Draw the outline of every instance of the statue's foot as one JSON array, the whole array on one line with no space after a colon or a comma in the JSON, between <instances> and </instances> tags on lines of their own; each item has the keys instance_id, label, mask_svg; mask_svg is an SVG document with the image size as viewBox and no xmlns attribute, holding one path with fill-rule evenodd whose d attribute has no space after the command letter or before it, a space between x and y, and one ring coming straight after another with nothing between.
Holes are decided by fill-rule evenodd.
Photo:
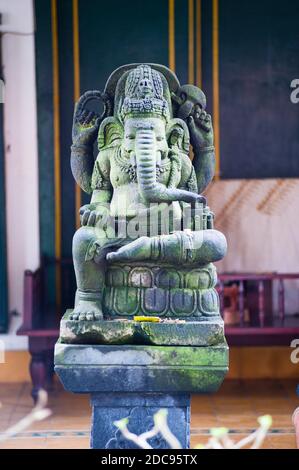
<instances>
[{"instance_id":1,"label":"statue's foot","mask_svg":"<svg viewBox=\"0 0 299 470\"><path fill-rule=\"evenodd\" d=\"M70 321L71 320L85 321L83 320L91 321L97 321L103 319L103 314L101 306L99 302L97 301L83 300L79 300L78 304L75 307L70 317Z\"/></svg>"},{"instance_id":2,"label":"statue's foot","mask_svg":"<svg viewBox=\"0 0 299 470\"><path fill-rule=\"evenodd\" d=\"M106 258L108 262L138 261L150 259L151 251L151 238L143 236L135 240L122 247L120 247L117 251L113 252L107 254Z\"/></svg>"}]
</instances>

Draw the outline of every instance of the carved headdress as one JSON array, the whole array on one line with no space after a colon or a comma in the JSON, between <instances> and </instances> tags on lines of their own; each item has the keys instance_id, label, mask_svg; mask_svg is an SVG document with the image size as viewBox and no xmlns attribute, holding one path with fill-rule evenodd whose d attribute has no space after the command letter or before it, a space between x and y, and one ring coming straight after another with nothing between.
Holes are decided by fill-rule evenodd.
<instances>
[{"instance_id":1,"label":"carved headdress","mask_svg":"<svg viewBox=\"0 0 299 470\"><path fill-rule=\"evenodd\" d=\"M138 66L129 72L126 78L124 90L124 99L119 102L118 116L123 123L126 117L163 117L167 122L170 118L170 111L168 101L164 96L165 92L165 84L163 84L162 77L160 73L149 66L149 65L143 64ZM168 87L166 81L167 92L169 92Z\"/></svg>"}]
</instances>

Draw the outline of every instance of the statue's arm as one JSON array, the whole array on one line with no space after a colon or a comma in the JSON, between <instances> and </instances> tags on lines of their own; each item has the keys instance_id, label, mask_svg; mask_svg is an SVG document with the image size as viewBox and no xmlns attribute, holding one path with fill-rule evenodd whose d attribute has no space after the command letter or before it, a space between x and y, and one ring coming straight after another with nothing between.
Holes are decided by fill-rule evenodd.
<instances>
[{"instance_id":1,"label":"statue's arm","mask_svg":"<svg viewBox=\"0 0 299 470\"><path fill-rule=\"evenodd\" d=\"M181 154L181 179L179 184L179 188L187 190L195 193L199 193L198 192L197 180L194 167L189 157L185 154Z\"/></svg>"},{"instance_id":2,"label":"statue's arm","mask_svg":"<svg viewBox=\"0 0 299 470\"><path fill-rule=\"evenodd\" d=\"M92 146L85 144L74 143L71 148L71 168L74 178L83 191L89 194L92 192L91 185L91 177L93 169L94 164L93 151Z\"/></svg>"},{"instance_id":3,"label":"statue's arm","mask_svg":"<svg viewBox=\"0 0 299 470\"><path fill-rule=\"evenodd\" d=\"M74 113L72 133L71 160L71 167L73 175L77 183L86 193L90 194L92 191L91 181L94 167L94 162L93 145L97 136L98 131L101 118L98 114L88 110L84 107L88 101L95 99L103 99L101 91L88 91L82 95L76 104Z\"/></svg>"},{"instance_id":4,"label":"statue's arm","mask_svg":"<svg viewBox=\"0 0 299 470\"><path fill-rule=\"evenodd\" d=\"M95 226L104 217L108 217L110 212L110 204L113 194L113 190L110 179L110 173L109 150L101 150L99 153L93 168L90 185L92 192L91 202L81 207L80 212L81 221L82 225Z\"/></svg>"},{"instance_id":5,"label":"statue's arm","mask_svg":"<svg viewBox=\"0 0 299 470\"><path fill-rule=\"evenodd\" d=\"M215 159L215 150L213 144L214 140L211 116L206 113L206 98L201 89L191 84L187 84L180 87L172 96L173 101L177 109L176 113L177 117L185 121L188 127L190 137L190 141L194 151L193 166L196 177L199 195L201 194L211 181L214 175Z\"/></svg>"},{"instance_id":6,"label":"statue's arm","mask_svg":"<svg viewBox=\"0 0 299 470\"><path fill-rule=\"evenodd\" d=\"M214 139L211 118L204 110L200 114L195 111L195 115L190 115L188 119L188 125L190 134L190 138L194 153L194 157L192 162L196 176L197 181L198 191L201 194L212 180L214 175L215 163L215 151L213 143Z\"/></svg>"},{"instance_id":7,"label":"statue's arm","mask_svg":"<svg viewBox=\"0 0 299 470\"><path fill-rule=\"evenodd\" d=\"M100 190L102 189L98 190L94 190L92 193L91 202L89 203L93 204L97 204L95 205L110 203L112 198L112 189L106 189Z\"/></svg>"},{"instance_id":8,"label":"statue's arm","mask_svg":"<svg viewBox=\"0 0 299 470\"><path fill-rule=\"evenodd\" d=\"M197 149L199 150L194 149L194 154L193 165L196 177L199 195L203 192L212 180L214 176L215 160L215 153L214 149L209 148L205 149Z\"/></svg>"}]
</instances>

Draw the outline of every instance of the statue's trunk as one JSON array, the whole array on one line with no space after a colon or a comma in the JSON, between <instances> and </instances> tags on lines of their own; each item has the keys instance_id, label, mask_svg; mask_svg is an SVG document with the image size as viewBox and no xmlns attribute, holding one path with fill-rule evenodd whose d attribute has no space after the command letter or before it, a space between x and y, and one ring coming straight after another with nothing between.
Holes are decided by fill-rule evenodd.
<instances>
[{"instance_id":1,"label":"statue's trunk","mask_svg":"<svg viewBox=\"0 0 299 470\"><path fill-rule=\"evenodd\" d=\"M149 203L175 201L194 202L198 198L196 194L185 190L181 190L174 188L168 188L157 181L156 173L157 157L158 153L156 147L156 140L155 133L149 129L140 129L137 134L136 139L135 149L137 168L138 187L141 195L144 200Z\"/></svg>"}]
</instances>

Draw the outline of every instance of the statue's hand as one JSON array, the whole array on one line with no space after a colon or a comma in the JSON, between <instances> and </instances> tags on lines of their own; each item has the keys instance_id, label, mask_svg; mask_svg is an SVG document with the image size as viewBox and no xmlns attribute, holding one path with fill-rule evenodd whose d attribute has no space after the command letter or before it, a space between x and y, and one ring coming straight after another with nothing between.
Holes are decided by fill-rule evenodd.
<instances>
[{"instance_id":1,"label":"statue's hand","mask_svg":"<svg viewBox=\"0 0 299 470\"><path fill-rule=\"evenodd\" d=\"M94 203L90 203L92 204L87 204L81 207L79 212L80 214L81 225L83 226L87 226L94 227L100 222L106 222L109 216L109 211L107 207Z\"/></svg>"},{"instance_id":2,"label":"statue's hand","mask_svg":"<svg viewBox=\"0 0 299 470\"><path fill-rule=\"evenodd\" d=\"M213 146L213 140L214 140L212 123L211 116L201 109L199 105L195 105L191 113L187 119L187 122L190 134L191 144L195 147L203 148Z\"/></svg>"},{"instance_id":3,"label":"statue's hand","mask_svg":"<svg viewBox=\"0 0 299 470\"><path fill-rule=\"evenodd\" d=\"M96 138L102 117L100 114L96 113L85 108L87 102L91 100L96 99L103 101L105 98L102 92L95 90L91 91L88 91L83 94L78 101L75 106L74 116L73 121L72 136L73 144L84 145L92 145Z\"/></svg>"}]
</instances>

